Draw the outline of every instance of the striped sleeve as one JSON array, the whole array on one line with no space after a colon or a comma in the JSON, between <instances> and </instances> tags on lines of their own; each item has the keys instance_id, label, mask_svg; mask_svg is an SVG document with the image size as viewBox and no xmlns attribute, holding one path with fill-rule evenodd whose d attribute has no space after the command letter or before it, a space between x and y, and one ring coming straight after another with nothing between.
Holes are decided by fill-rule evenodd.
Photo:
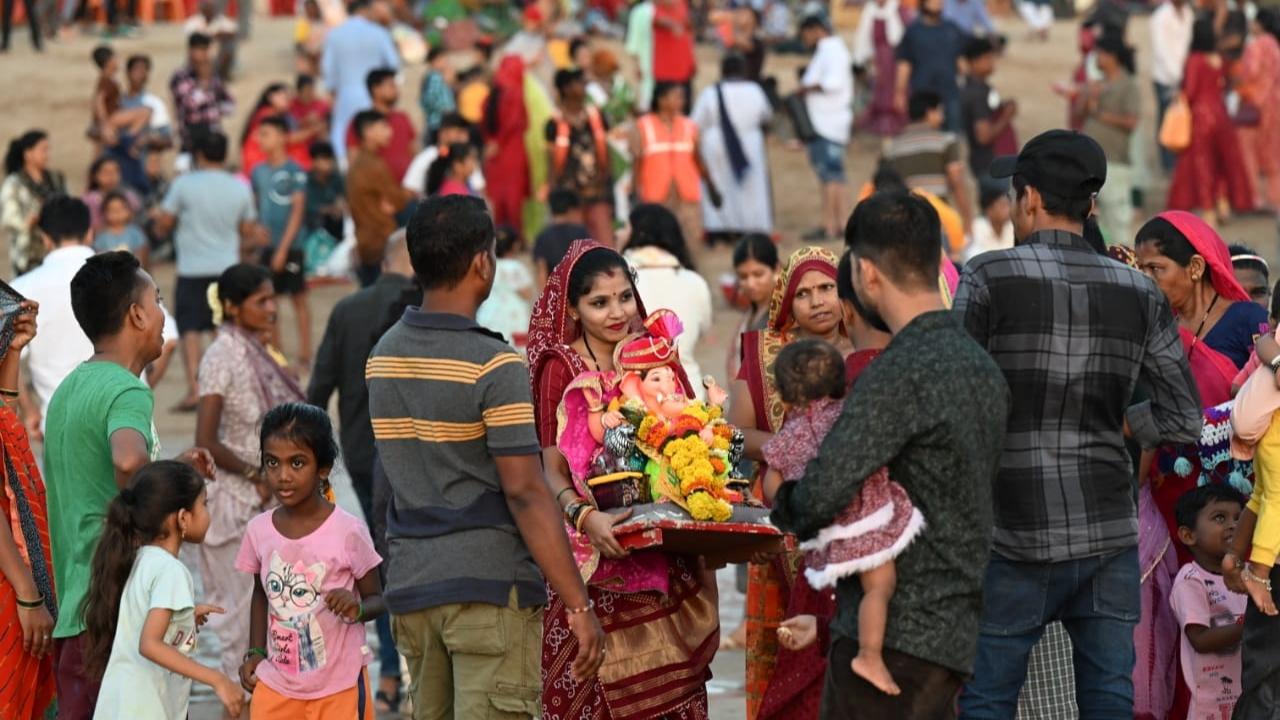
<instances>
[{"instance_id":1,"label":"striped sleeve","mask_svg":"<svg viewBox=\"0 0 1280 720\"><path fill-rule=\"evenodd\" d=\"M482 366L477 385L481 416L487 445L493 455L512 455L535 454L540 452L530 389L528 370L519 355L504 351Z\"/></svg>"}]
</instances>

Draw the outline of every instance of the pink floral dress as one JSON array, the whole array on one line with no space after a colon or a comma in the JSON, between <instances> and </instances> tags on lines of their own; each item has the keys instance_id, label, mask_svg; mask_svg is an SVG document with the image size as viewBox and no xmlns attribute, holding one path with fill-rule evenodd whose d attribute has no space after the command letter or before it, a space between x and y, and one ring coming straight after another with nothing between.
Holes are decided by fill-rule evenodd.
<instances>
[{"instance_id":1,"label":"pink floral dress","mask_svg":"<svg viewBox=\"0 0 1280 720\"><path fill-rule=\"evenodd\" d=\"M801 544L799 548L805 552L805 577L815 589L833 587L840 579L875 568L893 560L904 551L924 527L924 518L911 502L904 488L890 480L886 469L881 468L865 480L859 493L830 526L820 531L816 537ZM762 448L765 459L771 469L776 469L788 481L799 481L803 477L807 464L817 456L823 440L842 412L844 400L822 399L789 413L783 426Z\"/></svg>"}]
</instances>

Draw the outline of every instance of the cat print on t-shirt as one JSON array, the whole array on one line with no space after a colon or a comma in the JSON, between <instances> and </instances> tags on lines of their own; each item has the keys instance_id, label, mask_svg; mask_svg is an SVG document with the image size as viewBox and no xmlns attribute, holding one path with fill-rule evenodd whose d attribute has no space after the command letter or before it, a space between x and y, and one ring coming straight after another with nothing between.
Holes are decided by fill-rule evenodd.
<instances>
[{"instance_id":1,"label":"cat print on t-shirt","mask_svg":"<svg viewBox=\"0 0 1280 720\"><path fill-rule=\"evenodd\" d=\"M277 552L271 552L269 570L264 587L269 604L268 649L273 663L284 672L295 675L316 670L324 666L326 659L324 635L316 615L323 605L322 589L326 568L320 561L309 566L297 561L291 565L285 562Z\"/></svg>"}]
</instances>

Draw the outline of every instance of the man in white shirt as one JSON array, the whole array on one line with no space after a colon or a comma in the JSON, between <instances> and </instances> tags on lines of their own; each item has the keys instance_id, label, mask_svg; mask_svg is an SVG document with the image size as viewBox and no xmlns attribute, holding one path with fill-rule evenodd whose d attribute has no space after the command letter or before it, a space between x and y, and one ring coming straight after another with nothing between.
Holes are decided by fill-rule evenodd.
<instances>
[{"instance_id":1,"label":"man in white shirt","mask_svg":"<svg viewBox=\"0 0 1280 720\"><path fill-rule=\"evenodd\" d=\"M809 16L800 24L801 41L815 52L802 78L800 92L804 94L809 117L817 136L808 143L809 159L822 187L823 226L802 236L805 241L819 241L838 237L849 212L847 199L845 168L845 148L850 138L853 115L854 91L851 54L841 39L833 35L823 19L817 16Z\"/></svg>"},{"instance_id":2,"label":"man in white shirt","mask_svg":"<svg viewBox=\"0 0 1280 720\"><path fill-rule=\"evenodd\" d=\"M187 19L183 26L184 36L189 37L198 33L214 39L217 44L217 51L214 64L216 73L224 82L228 82L234 69L238 39L238 27L236 22L221 12L214 0L203 0L198 7L198 12Z\"/></svg>"},{"instance_id":3,"label":"man in white shirt","mask_svg":"<svg viewBox=\"0 0 1280 720\"><path fill-rule=\"evenodd\" d=\"M402 180L402 187L420 195L425 195L426 176L431 166L440 154L440 148L456 144L469 142L471 137L471 126L460 114L454 112L443 115L437 134L435 143L427 146L413 158ZM479 163L469 179L468 185L475 194L482 195L487 185Z\"/></svg>"},{"instance_id":4,"label":"man in white shirt","mask_svg":"<svg viewBox=\"0 0 1280 720\"><path fill-rule=\"evenodd\" d=\"M1167 108L1180 91L1185 64L1189 53L1195 16L1194 10L1186 0L1165 0L1152 14L1150 22L1152 57L1150 66L1157 102L1157 133ZM1172 171L1177 156L1157 143L1160 151L1162 167L1168 172Z\"/></svg>"},{"instance_id":5,"label":"man in white shirt","mask_svg":"<svg viewBox=\"0 0 1280 720\"><path fill-rule=\"evenodd\" d=\"M28 383L19 387L19 401L28 434L33 441L41 440L45 413L54 391L75 368L94 354L94 349L75 317L71 306L70 287L72 279L93 253L89 208L79 199L62 196L49 200L42 209L38 222L39 231L48 251L44 262L37 268L15 279L12 287L25 297L38 303L40 332L22 352ZM158 382L176 345L176 331L166 313L164 354L151 366L147 379L153 387Z\"/></svg>"}]
</instances>

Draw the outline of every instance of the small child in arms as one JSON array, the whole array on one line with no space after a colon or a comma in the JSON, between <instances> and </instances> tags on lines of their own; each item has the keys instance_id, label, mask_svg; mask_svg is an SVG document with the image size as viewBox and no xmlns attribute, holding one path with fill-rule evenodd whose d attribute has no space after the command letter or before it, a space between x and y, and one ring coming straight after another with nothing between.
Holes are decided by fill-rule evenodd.
<instances>
[{"instance_id":1,"label":"small child in arms","mask_svg":"<svg viewBox=\"0 0 1280 720\"><path fill-rule=\"evenodd\" d=\"M901 486L891 481L883 468L865 480L860 492L832 525L799 546L805 553L805 577L816 590L834 586L840 580L858 573L864 594L858 612L859 652L852 662L852 671L891 696L901 693L883 661L882 653L889 603L896 585L895 559L924 528L924 519ZM783 428L762 447L769 468L764 481L766 494L771 496L782 482L802 480L807 463L816 457L825 437L841 413L846 389L845 364L836 347L819 340L799 340L785 346L774 363L778 393L789 408ZM778 631L783 646L795 651L812 643L817 638L812 615L789 619Z\"/></svg>"},{"instance_id":2,"label":"small child in arms","mask_svg":"<svg viewBox=\"0 0 1280 720\"><path fill-rule=\"evenodd\" d=\"M1207 485L1191 489L1179 499L1175 507L1179 541L1189 550L1194 560L1181 567L1170 592L1170 604L1181 631L1181 669L1183 678L1191 694L1190 717L1199 720L1229 720L1241 690L1241 642L1243 635L1242 621L1248 601L1247 596L1229 590L1222 574L1224 557L1228 553L1244 503L1244 498L1229 485Z\"/></svg>"}]
</instances>

